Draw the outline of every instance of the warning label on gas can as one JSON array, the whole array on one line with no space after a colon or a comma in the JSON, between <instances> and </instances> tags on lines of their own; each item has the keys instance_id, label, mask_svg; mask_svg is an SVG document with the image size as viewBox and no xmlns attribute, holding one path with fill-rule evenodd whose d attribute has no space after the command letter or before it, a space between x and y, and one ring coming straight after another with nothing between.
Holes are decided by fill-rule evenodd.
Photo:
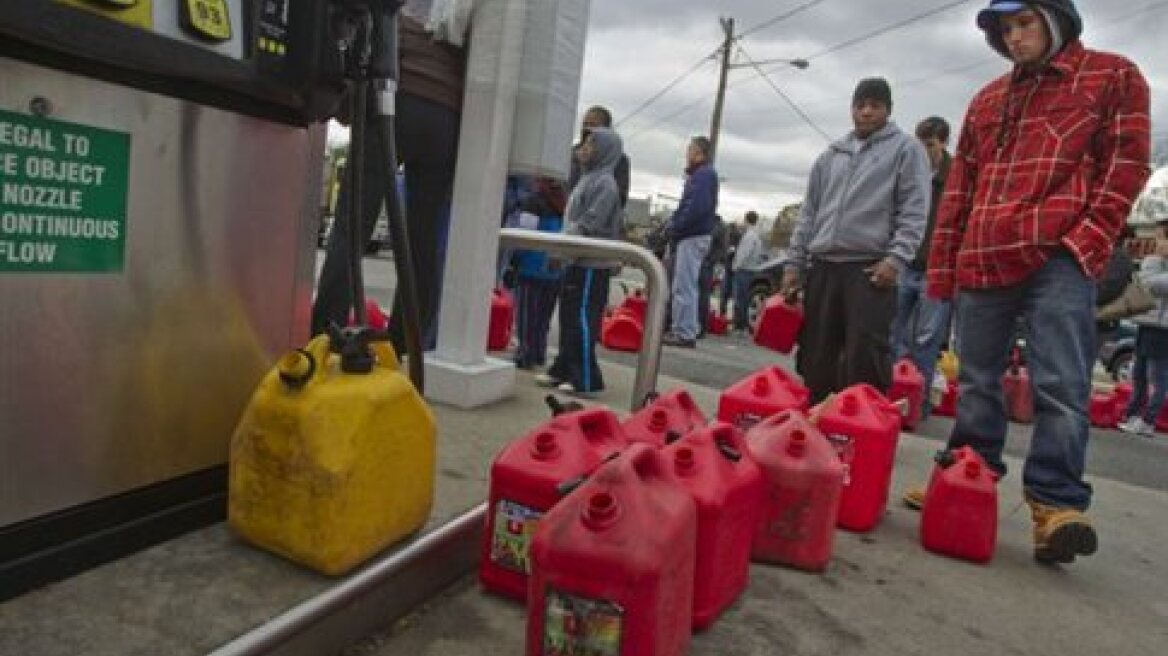
<instances>
[{"instance_id":1,"label":"warning label on gas can","mask_svg":"<svg viewBox=\"0 0 1168 656\"><path fill-rule=\"evenodd\" d=\"M624 611L620 606L610 601L583 598L549 588L546 597L543 648L543 656L620 656L622 631Z\"/></svg>"},{"instance_id":2,"label":"warning label on gas can","mask_svg":"<svg viewBox=\"0 0 1168 656\"><path fill-rule=\"evenodd\" d=\"M121 272L124 266L130 147L129 134L0 110L0 272Z\"/></svg>"},{"instance_id":3,"label":"warning label on gas can","mask_svg":"<svg viewBox=\"0 0 1168 656\"><path fill-rule=\"evenodd\" d=\"M530 574L530 545L542 513L538 511L508 500L500 500L496 507L494 529L491 538L490 558L493 562L502 567L524 574Z\"/></svg>"}]
</instances>

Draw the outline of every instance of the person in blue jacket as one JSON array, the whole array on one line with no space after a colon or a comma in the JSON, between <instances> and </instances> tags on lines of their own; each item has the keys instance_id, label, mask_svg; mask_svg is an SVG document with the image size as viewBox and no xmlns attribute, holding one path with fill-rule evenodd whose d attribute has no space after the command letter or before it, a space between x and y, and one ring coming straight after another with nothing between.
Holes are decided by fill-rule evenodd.
<instances>
[{"instance_id":1,"label":"person in blue jacket","mask_svg":"<svg viewBox=\"0 0 1168 656\"><path fill-rule=\"evenodd\" d=\"M517 368L528 370L544 366L546 362L547 336L561 286L562 268L543 251L521 250L516 253L518 276L516 300L516 323L518 346L514 357ZM535 193L522 203L520 209L527 216L535 219L535 229L544 232L561 233L566 199L562 186L550 179L537 179Z\"/></svg>"},{"instance_id":2,"label":"person in blue jacket","mask_svg":"<svg viewBox=\"0 0 1168 656\"><path fill-rule=\"evenodd\" d=\"M681 200L666 227L667 234L674 247L674 272L672 286L672 298L671 331L662 339L665 345L694 349L700 328L698 315L699 279L702 263L709 251L717 206L719 186L717 174L710 161L712 147L709 138L699 136L692 139L687 148L686 180Z\"/></svg>"}]
</instances>

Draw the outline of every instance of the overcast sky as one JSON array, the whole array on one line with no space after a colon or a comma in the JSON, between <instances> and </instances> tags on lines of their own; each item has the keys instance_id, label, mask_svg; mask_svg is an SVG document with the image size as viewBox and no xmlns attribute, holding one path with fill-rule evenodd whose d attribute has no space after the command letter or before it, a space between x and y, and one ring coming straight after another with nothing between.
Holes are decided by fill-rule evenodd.
<instances>
[{"instance_id":1,"label":"overcast sky","mask_svg":"<svg viewBox=\"0 0 1168 656\"><path fill-rule=\"evenodd\" d=\"M612 109L632 162L633 195L680 193L683 152L689 136L709 133L718 66L712 58L663 97L633 117L628 115L671 81L711 54L722 40L719 16L734 17L738 33L805 5L811 6L741 40L742 49L753 59L806 58L811 65L803 71L779 63L770 79L833 139L851 129L849 106L855 81L866 76L886 76L893 88L893 119L910 132L920 118L937 113L954 125L953 144L969 98L984 84L1007 70L1009 64L987 46L973 19L986 0L784 0L593 0L580 105L603 104ZM724 179L720 213L735 221L749 208L770 216L787 203L800 201L809 167L828 142L798 116L751 67L731 70L718 153L718 171ZM1168 62L1162 43L1168 38L1168 0L1079 0L1087 47L1116 51L1137 62L1153 89L1153 131L1159 140L1168 139ZM835 47L951 3L956 6L847 47Z\"/></svg>"}]
</instances>

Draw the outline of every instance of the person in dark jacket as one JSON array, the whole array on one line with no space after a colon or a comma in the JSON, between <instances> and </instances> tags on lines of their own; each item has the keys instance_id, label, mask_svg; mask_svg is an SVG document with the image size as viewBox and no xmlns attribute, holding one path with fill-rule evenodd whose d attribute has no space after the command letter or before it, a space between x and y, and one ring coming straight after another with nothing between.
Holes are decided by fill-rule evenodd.
<instances>
[{"instance_id":1,"label":"person in dark jacket","mask_svg":"<svg viewBox=\"0 0 1168 656\"><path fill-rule=\"evenodd\" d=\"M719 185L717 174L710 162L712 147L709 138L701 136L692 139L687 148L686 180L681 200L667 225L667 233L674 246L674 256L672 290L671 331L662 338L665 345L695 349L699 328L698 306L699 277L702 263L710 247L712 230L715 222Z\"/></svg>"},{"instance_id":2,"label":"person in dark jacket","mask_svg":"<svg viewBox=\"0 0 1168 656\"><path fill-rule=\"evenodd\" d=\"M1135 264L1127 248L1128 241L1136 235L1130 225L1125 225L1103 275L1096 284L1096 309L1107 305L1120 297L1130 282L1135 271ZM1109 321L1096 321L1096 353L1102 345L1111 340L1120 325L1118 319Z\"/></svg>"},{"instance_id":3,"label":"person in dark jacket","mask_svg":"<svg viewBox=\"0 0 1168 656\"><path fill-rule=\"evenodd\" d=\"M414 264L423 344L429 349L436 334L436 318L441 292L440 240L445 231L454 178L466 63L466 49L436 38L423 27L424 17L403 10L400 23L400 79L396 102L396 137L399 161L405 171L405 199L411 251ZM311 327L313 334L324 332L331 323L346 325L352 303L348 277L348 221L336 220L329 242L313 308ZM366 151L361 218L364 244L370 241L385 197L387 185L393 183L395 166L375 155L386 151L379 130L373 129L379 119L374 104L370 102ZM390 326L391 341L400 357L405 351L400 294L395 296ZM338 207L347 207L349 190L347 175L340 190Z\"/></svg>"},{"instance_id":4,"label":"person in dark jacket","mask_svg":"<svg viewBox=\"0 0 1168 656\"><path fill-rule=\"evenodd\" d=\"M931 201L923 239L915 257L907 265L898 282L897 312L891 334L894 361L906 357L912 360L923 377L927 389L931 386L941 345L948 335L950 327L951 305L949 301L928 298L924 292L928 249L952 159L946 148L950 135L950 125L942 117L932 116L917 124L916 136L926 148L932 173ZM926 393L921 418L928 417L932 407Z\"/></svg>"},{"instance_id":5,"label":"person in dark jacket","mask_svg":"<svg viewBox=\"0 0 1168 656\"><path fill-rule=\"evenodd\" d=\"M602 106L593 106L586 111L582 120L580 141L573 146L573 154L578 150L591 130L598 128L605 128L612 129L612 116L610 111ZM626 153L622 153L621 157L614 170L613 175L619 191L620 205L623 209L627 203L630 183L630 161ZM571 162L571 169L567 188L569 192L574 188L582 173L582 167L577 157L573 156Z\"/></svg>"}]
</instances>

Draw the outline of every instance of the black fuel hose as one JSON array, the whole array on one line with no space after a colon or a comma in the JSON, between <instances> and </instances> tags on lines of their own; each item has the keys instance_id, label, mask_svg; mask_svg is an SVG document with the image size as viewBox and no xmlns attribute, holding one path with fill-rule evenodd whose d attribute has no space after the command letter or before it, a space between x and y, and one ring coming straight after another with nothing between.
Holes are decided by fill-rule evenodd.
<instances>
[{"instance_id":1,"label":"black fuel hose","mask_svg":"<svg viewBox=\"0 0 1168 656\"><path fill-rule=\"evenodd\" d=\"M420 313L415 270L404 204L396 182L397 149L394 116L385 114L377 123L382 135L381 143L385 146L384 161L390 163L390 180L386 187L386 202L397 281L397 292L401 301L403 331L408 360L409 376L419 394L424 394L424 358L421 340Z\"/></svg>"},{"instance_id":2,"label":"black fuel hose","mask_svg":"<svg viewBox=\"0 0 1168 656\"><path fill-rule=\"evenodd\" d=\"M365 138L367 127L366 109L369 98L369 84L364 80L359 79L351 85L353 113L353 120L349 151L348 182L349 189L347 213L349 236L348 253L349 279L355 326L367 326L368 321L365 296L363 273L363 261L365 232L362 228L363 216L363 195L365 160L367 156Z\"/></svg>"}]
</instances>

